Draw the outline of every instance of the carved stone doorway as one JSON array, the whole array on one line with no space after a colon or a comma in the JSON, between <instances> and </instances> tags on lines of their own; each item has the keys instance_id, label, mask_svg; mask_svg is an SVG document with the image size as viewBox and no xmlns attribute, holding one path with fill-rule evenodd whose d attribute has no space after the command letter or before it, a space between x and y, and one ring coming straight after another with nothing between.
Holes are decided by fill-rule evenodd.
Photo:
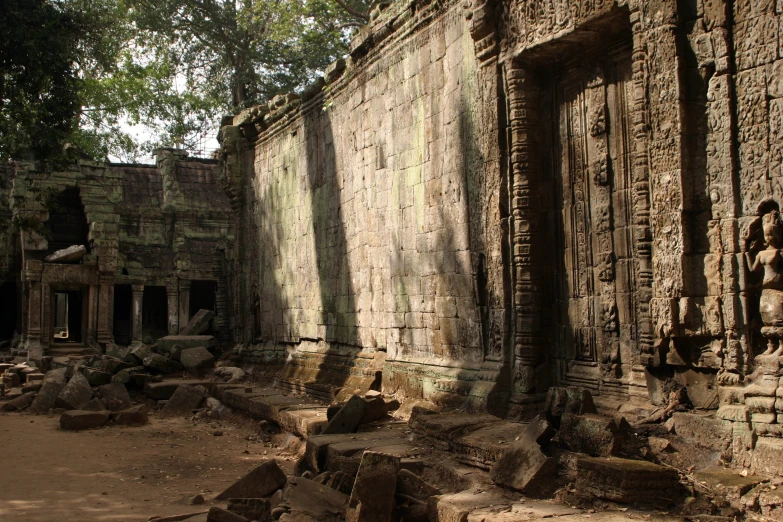
<instances>
[{"instance_id":1,"label":"carved stone doorway","mask_svg":"<svg viewBox=\"0 0 783 522\"><path fill-rule=\"evenodd\" d=\"M581 56L578 61L565 66L553 77L551 85L552 100L553 156L552 161L554 250L557 263L553 282L553 353L558 381L620 395L627 393L622 381L627 380L632 360L632 345L635 336L633 245L632 239L631 133L630 110L632 67L630 42L625 42L597 55L590 57Z\"/></svg>"}]
</instances>

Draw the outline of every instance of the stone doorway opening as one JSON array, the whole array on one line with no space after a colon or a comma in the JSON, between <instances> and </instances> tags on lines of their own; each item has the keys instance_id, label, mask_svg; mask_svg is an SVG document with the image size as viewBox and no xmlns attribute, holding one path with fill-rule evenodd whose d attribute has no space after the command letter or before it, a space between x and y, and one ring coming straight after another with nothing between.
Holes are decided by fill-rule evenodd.
<instances>
[{"instance_id":1,"label":"stone doorway opening","mask_svg":"<svg viewBox=\"0 0 783 522\"><path fill-rule=\"evenodd\" d=\"M18 305L17 286L16 282L11 281L0 284L0 342L12 339L16 329L18 318Z\"/></svg>"},{"instance_id":2,"label":"stone doorway opening","mask_svg":"<svg viewBox=\"0 0 783 522\"><path fill-rule=\"evenodd\" d=\"M217 316L216 303L217 281L193 280L191 284L189 308L191 317L197 313L201 309L212 310ZM214 321L210 325L209 329L203 334L207 335L214 335L213 327ZM181 328L186 325L180 325Z\"/></svg>"},{"instance_id":3,"label":"stone doorway opening","mask_svg":"<svg viewBox=\"0 0 783 522\"><path fill-rule=\"evenodd\" d=\"M151 344L161 337L168 335L168 308L166 286L145 286L143 291L142 314L142 339L145 344Z\"/></svg>"},{"instance_id":4,"label":"stone doorway opening","mask_svg":"<svg viewBox=\"0 0 783 522\"><path fill-rule=\"evenodd\" d=\"M51 338L54 345L79 345L83 343L86 326L87 313L85 309L86 301L83 290L67 289L55 289L52 293L52 317Z\"/></svg>"},{"instance_id":5,"label":"stone doorway opening","mask_svg":"<svg viewBox=\"0 0 783 522\"><path fill-rule=\"evenodd\" d=\"M132 294L131 285L127 284L117 284L114 288L114 306L113 329L115 342L120 345L126 346L131 343L131 334Z\"/></svg>"}]
</instances>

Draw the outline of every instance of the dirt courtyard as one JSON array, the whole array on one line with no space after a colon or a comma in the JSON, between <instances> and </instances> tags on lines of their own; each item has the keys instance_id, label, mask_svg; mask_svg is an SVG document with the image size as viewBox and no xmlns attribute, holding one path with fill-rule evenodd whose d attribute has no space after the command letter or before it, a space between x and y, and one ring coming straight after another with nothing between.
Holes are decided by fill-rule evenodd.
<instances>
[{"instance_id":1,"label":"dirt courtyard","mask_svg":"<svg viewBox=\"0 0 783 522\"><path fill-rule=\"evenodd\" d=\"M273 446L255 438L252 425L238 425L227 422L203 421L194 425L190 420L150 418L150 423L142 427L106 426L100 429L77 432L58 430L58 416L40 416L0 413L0 452L2 456L2 471L0 475L0 519L5 522L64 521L147 521L154 516L163 516L208 510L209 500L238 478L267 459L275 457L286 472L291 471L295 459L289 454L278 454ZM207 500L207 505L193 506L187 501L200 492Z\"/></svg>"}]
</instances>

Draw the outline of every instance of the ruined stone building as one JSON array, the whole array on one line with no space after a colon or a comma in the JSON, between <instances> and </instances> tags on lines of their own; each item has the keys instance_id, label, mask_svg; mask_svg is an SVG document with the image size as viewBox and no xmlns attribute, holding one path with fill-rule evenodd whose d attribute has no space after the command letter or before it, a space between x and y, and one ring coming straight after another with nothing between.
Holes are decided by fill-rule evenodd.
<instances>
[{"instance_id":1,"label":"ruined stone building","mask_svg":"<svg viewBox=\"0 0 783 522\"><path fill-rule=\"evenodd\" d=\"M223 122L220 179L238 213L231 289L237 358L267 369L279 364L278 381L314 393L382 373L384 391L503 414L522 415L539 405L552 384L588 388L603 408L646 408L666 401L665 383L684 384L695 407L715 412L715 427L740 440L734 457L741 460L754 436L756 451L783 451L783 396L780 367L783 330L781 138L783 124L783 4L769 0L511 0L407 1L381 4L351 44L350 57L329 67L323 79L300 95L280 96Z\"/></svg>"},{"instance_id":2,"label":"ruined stone building","mask_svg":"<svg viewBox=\"0 0 783 522\"><path fill-rule=\"evenodd\" d=\"M32 359L77 350L103 351L108 344L152 343L156 338L178 331L200 307L217 311L213 334L225 339L229 334L226 311L227 293L223 271L225 250L233 240L232 209L216 178L216 161L186 158L181 151L163 149L156 151L157 165L106 164L80 159L63 171L39 171L33 163L12 163L0 171L0 308L0 341L10 339L17 332L19 345ZM80 246L72 256L54 253L73 246Z\"/></svg>"}]
</instances>

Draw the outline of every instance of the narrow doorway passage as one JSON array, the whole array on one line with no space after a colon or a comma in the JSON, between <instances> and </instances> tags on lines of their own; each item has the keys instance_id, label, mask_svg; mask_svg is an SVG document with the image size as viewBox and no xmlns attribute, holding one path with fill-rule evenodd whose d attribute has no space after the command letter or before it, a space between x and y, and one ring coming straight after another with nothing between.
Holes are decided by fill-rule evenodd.
<instances>
[{"instance_id":1,"label":"narrow doorway passage","mask_svg":"<svg viewBox=\"0 0 783 522\"><path fill-rule=\"evenodd\" d=\"M120 345L125 346L131 344L131 316L132 294L131 285L127 284L116 284L114 290L114 307L113 330L115 342Z\"/></svg>"}]
</instances>

